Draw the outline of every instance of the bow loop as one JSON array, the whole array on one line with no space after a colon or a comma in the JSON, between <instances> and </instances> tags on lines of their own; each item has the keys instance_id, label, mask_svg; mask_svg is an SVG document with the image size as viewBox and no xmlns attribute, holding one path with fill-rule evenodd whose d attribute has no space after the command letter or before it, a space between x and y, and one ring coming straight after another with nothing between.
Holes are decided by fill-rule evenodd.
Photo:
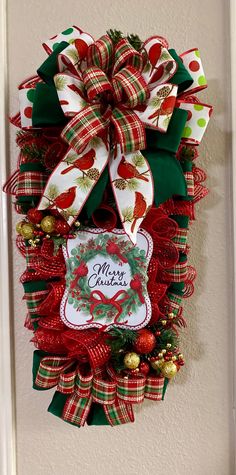
<instances>
[{"instance_id":1,"label":"bow loop","mask_svg":"<svg viewBox=\"0 0 236 475\"><path fill-rule=\"evenodd\" d=\"M91 66L85 70L83 74L83 79L89 101L99 100L99 96L103 94L105 92L112 92L112 86L106 75L104 71L95 66Z\"/></svg>"},{"instance_id":2,"label":"bow loop","mask_svg":"<svg viewBox=\"0 0 236 475\"><path fill-rule=\"evenodd\" d=\"M115 89L122 89L124 93L125 99L125 104L129 108L135 108L137 105L145 103L148 99L150 95L150 93L147 85L141 74L137 69L132 66L127 66L113 76L112 82L114 86L115 83ZM122 98L122 93L118 95Z\"/></svg>"},{"instance_id":3,"label":"bow loop","mask_svg":"<svg viewBox=\"0 0 236 475\"><path fill-rule=\"evenodd\" d=\"M108 72L112 63L113 51L113 43L111 39L108 35L103 35L102 37L90 46L88 50L87 61L88 66L95 66L99 68L106 73Z\"/></svg>"},{"instance_id":4,"label":"bow loop","mask_svg":"<svg viewBox=\"0 0 236 475\"><path fill-rule=\"evenodd\" d=\"M136 50L134 49L126 38L122 38L116 45L115 47L115 51L114 66L112 71L112 75L115 75L122 68L126 66L132 66L137 70L140 72L143 70L143 58L141 54Z\"/></svg>"},{"instance_id":5,"label":"bow loop","mask_svg":"<svg viewBox=\"0 0 236 475\"><path fill-rule=\"evenodd\" d=\"M147 57L146 67L144 68L143 75L147 82L151 88L155 87L158 84L162 84L170 80L170 79L175 73L177 69L177 64L176 62L169 52L163 45L163 41L157 35L146 40L144 44L144 51Z\"/></svg>"}]
</instances>

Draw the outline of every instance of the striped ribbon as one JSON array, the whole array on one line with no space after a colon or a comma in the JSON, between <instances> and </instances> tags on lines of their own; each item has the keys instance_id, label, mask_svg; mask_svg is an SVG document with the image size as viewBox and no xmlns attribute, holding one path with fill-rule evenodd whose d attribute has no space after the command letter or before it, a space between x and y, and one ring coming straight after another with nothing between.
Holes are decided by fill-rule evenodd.
<instances>
[{"instance_id":1,"label":"striped ribbon","mask_svg":"<svg viewBox=\"0 0 236 475\"><path fill-rule=\"evenodd\" d=\"M96 402L103 405L105 413L110 424L113 425L122 424L133 420L132 404L138 404L143 402L144 398L150 399L158 401L162 399L162 395L164 383L164 378L152 376L143 377L143 376L129 378L117 376L112 369L108 369L107 373L95 372L94 374L91 372L84 373L82 369L76 365L76 360L66 357L49 356L41 359L35 380L35 386L42 389L49 389L56 386L56 390L63 394L68 394L68 398L63 410L62 418L67 421L80 426L85 424L92 402Z\"/></svg>"}]
</instances>

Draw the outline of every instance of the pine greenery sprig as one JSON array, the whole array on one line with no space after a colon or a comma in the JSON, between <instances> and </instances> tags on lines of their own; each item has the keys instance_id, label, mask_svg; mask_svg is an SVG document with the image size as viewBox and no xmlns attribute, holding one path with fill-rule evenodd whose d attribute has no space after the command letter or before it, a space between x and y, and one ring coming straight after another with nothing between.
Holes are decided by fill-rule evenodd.
<instances>
[{"instance_id":1,"label":"pine greenery sprig","mask_svg":"<svg viewBox=\"0 0 236 475\"><path fill-rule=\"evenodd\" d=\"M135 49L138 51L140 51L142 46L142 42L138 35L136 34L131 34L127 36L127 38L129 42L133 47Z\"/></svg>"},{"instance_id":2,"label":"pine greenery sprig","mask_svg":"<svg viewBox=\"0 0 236 475\"><path fill-rule=\"evenodd\" d=\"M108 333L107 344L111 347L111 351L115 353L126 348L128 345L132 345L135 341L137 337L137 332L133 330L127 329L121 329L117 327L113 327Z\"/></svg>"},{"instance_id":3,"label":"pine greenery sprig","mask_svg":"<svg viewBox=\"0 0 236 475\"><path fill-rule=\"evenodd\" d=\"M129 42L133 47L135 49L138 51L140 51L142 46L142 42L138 35L136 34L130 34L126 36L126 37ZM114 29L115 30L111 29L107 31L108 36L109 36L114 44L117 44L122 38L126 38L125 37L121 31Z\"/></svg>"},{"instance_id":4,"label":"pine greenery sprig","mask_svg":"<svg viewBox=\"0 0 236 475\"><path fill-rule=\"evenodd\" d=\"M33 143L30 145L26 145L21 148L21 151L25 158L30 161L36 161L43 162L45 153L45 148L38 147L38 146Z\"/></svg>"},{"instance_id":5,"label":"pine greenery sprig","mask_svg":"<svg viewBox=\"0 0 236 475\"><path fill-rule=\"evenodd\" d=\"M124 39L123 33L120 31L115 29L113 30L114 29L109 29L107 32L108 35L111 39L114 44L117 44L123 37Z\"/></svg>"}]
</instances>

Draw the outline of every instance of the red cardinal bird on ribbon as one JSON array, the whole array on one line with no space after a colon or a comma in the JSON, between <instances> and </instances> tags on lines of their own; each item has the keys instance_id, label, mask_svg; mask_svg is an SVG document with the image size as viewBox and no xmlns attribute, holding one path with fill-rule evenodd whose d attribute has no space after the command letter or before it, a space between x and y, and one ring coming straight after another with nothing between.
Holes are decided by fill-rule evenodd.
<instances>
[{"instance_id":1,"label":"red cardinal bird on ribbon","mask_svg":"<svg viewBox=\"0 0 236 475\"><path fill-rule=\"evenodd\" d=\"M133 221L131 227L131 232L133 232L137 222L137 220L142 219L145 217L147 210L147 206L146 201L143 195L139 192L135 192L135 203L133 215Z\"/></svg>"},{"instance_id":2,"label":"red cardinal bird on ribbon","mask_svg":"<svg viewBox=\"0 0 236 475\"><path fill-rule=\"evenodd\" d=\"M53 201L48 207L48 209L54 208L54 207L58 208L62 210L70 208L73 203L75 199L77 187L76 186L72 186L74 187L71 187L67 190L56 197Z\"/></svg>"},{"instance_id":3,"label":"red cardinal bird on ribbon","mask_svg":"<svg viewBox=\"0 0 236 475\"><path fill-rule=\"evenodd\" d=\"M137 169L133 164L129 163L126 161L124 156L122 156L122 158L119 164L117 171L120 177L127 180L127 179L136 178L144 181L146 182L150 181L144 175L146 172L142 173L144 174L139 173ZM149 170L147 170L147 173L148 173Z\"/></svg>"},{"instance_id":4,"label":"red cardinal bird on ribbon","mask_svg":"<svg viewBox=\"0 0 236 475\"><path fill-rule=\"evenodd\" d=\"M81 157L77 159L67 168L62 170L61 173L62 175L66 174L75 168L77 168L82 171L85 171L91 168L92 168L93 165L95 160L96 154L95 150L93 149L91 149Z\"/></svg>"}]
</instances>

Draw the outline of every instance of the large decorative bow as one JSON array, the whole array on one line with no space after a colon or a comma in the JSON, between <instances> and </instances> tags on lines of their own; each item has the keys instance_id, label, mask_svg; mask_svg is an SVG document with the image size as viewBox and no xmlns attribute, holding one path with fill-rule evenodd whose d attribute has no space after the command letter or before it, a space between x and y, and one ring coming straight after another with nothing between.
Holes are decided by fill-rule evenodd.
<instances>
[{"instance_id":1,"label":"large decorative bow","mask_svg":"<svg viewBox=\"0 0 236 475\"><path fill-rule=\"evenodd\" d=\"M198 52L194 49L183 54L180 59L173 49L168 51L166 42L162 38L154 36L143 43L141 52L136 51L125 37L115 45L109 36L105 35L95 42L91 36L74 27L46 42L44 46L50 56L38 70L39 76L25 82L20 86L21 120L21 127L45 126L44 118L45 96L48 108L54 104L53 115L48 121L48 125L66 124L60 136L69 144L69 149L50 177L38 207L42 209L57 209L71 225L74 222L108 164L111 182L121 220L125 231L135 244L138 229L153 202L155 178L150 169L149 162L140 151L146 147L145 127L166 134L175 107L188 111L187 126L180 130L185 141L196 144L200 142L209 119L210 106L198 103L187 95L207 86ZM181 78L184 68L186 74L183 82ZM33 115L31 119L33 101ZM180 95L177 99L177 91Z\"/></svg>"},{"instance_id":2,"label":"large decorative bow","mask_svg":"<svg viewBox=\"0 0 236 475\"><path fill-rule=\"evenodd\" d=\"M78 366L75 359L61 356L43 356L43 352L35 351L33 369L35 389L49 389L56 387L56 392L48 410L68 422L78 426L83 426L88 418L92 403L95 402L103 406L104 413L108 422L112 426L134 421L132 404L143 403L144 397L152 400L159 401L162 399L164 390L164 378L156 376L147 376L139 375L130 379L119 376L110 367L105 372L97 371L85 371L86 367ZM65 406L59 411L59 406Z\"/></svg>"}]
</instances>

